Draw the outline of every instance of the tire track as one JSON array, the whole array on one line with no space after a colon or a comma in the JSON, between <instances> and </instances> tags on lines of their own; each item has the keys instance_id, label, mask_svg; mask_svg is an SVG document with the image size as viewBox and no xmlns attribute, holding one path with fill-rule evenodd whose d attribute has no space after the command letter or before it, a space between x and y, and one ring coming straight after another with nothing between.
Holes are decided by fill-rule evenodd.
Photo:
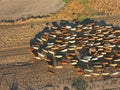
<instances>
[{"instance_id":1,"label":"tire track","mask_svg":"<svg viewBox=\"0 0 120 90\"><path fill-rule=\"evenodd\" d=\"M17 49L13 49L1 50L0 53L0 57L10 56L15 55L28 54L29 54L29 53L26 48L15 48Z\"/></svg>"},{"instance_id":2,"label":"tire track","mask_svg":"<svg viewBox=\"0 0 120 90\"><path fill-rule=\"evenodd\" d=\"M0 52L0 66L6 64L11 64L19 62L28 62L32 60L29 58L30 52L26 49L28 48L14 48L16 49L12 49L2 50ZM27 58L24 57L29 57Z\"/></svg>"}]
</instances>

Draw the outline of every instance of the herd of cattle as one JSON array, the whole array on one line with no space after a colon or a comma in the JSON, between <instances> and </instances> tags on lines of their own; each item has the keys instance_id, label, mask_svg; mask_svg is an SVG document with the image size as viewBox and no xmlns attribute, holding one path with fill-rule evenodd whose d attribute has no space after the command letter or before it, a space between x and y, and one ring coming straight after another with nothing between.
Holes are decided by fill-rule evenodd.
<instances>
[{"instance_id":1,"label":"herd of cattle","mask_svg":"<svg viewBox=\"0 0 120 90\"><path fill-rule=\"evenodd\" d=\"M82 75L86 77L95 76L101 76L101 75L105 76L112 75L112 76L116 75L120 75L120 30L115 30L112 25L104 25L93 22L90 22L86 24L83 24L79 22L61 21L60 25L54 25L47 30L46 31L42 31L39 37L34 38L36 39L34 43L31 46L31 50L34 55L33 59L38 60L44 60L48 62L48 68L63 68L63 66L70 64L73 66L74 66L75 72L76 70L75 74Z\"/></svg>"}]
</instances>

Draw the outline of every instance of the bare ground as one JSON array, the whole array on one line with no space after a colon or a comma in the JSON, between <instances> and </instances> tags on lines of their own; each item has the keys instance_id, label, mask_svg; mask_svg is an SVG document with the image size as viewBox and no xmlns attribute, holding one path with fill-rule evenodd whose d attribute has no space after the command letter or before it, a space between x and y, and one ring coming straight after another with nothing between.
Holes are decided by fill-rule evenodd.
<instances>
[{"instance_id":1,"label":"bare ground","mask_svg":"<svg viewBox=\"0 0 120 90\"><path fill-rule=\"evenodd\" d=\"M64 2L63 4L62 0L0 0L0 20L9 20L18 18L22 17L37 16L50 15L48 14L54 13L64 6Z\"/></svg>"},{"instance_id":2,"label":"bare ground","mask_svg":"<svg viewBox=\"0 0 120 90\"><path fill-rule=\"evenodd\" d=\"M28 49L30 44L30 39L34 38L36 34L40 32L46 25L45 26L45 22L37 22L35 23L28 24L22 25L4 25L0 27L0 33L1 31L0 37L2 42L3 40L3 45L1 41L0 60L0 64L1 62L0 69L1 82L0 86L1 88L0 90L11 90L8 88L12 87L13 81L18 85L18 90L24 90L30 88L32 88L36 90L63 90L64 86L66 86L70 88L70 90L74 90L74 88L70 85L72 84L71 80L76 77L80 77L73 74L73 68L70 66L63 68L65 69L56 70L56 72L55 74L51 74L48 72L47 63L43 62L40 62L36 64L32 64L31 62L32 60L32 56ZM89 86L87 90L119 90L120 80L119 82L120 77L110 78L106 80L101 80L103 79L98 80L88 81L89 82ZM111 16L113 17L102 18L98 18L94 20L100 21L103 20L109 24L114 23L115 26L120 25L119 21L118 23L112 21L114 20L115 21L120 17L116 16ZM32 29L31 26L31 25L33 25ZM15 77L15 82L14 80ZM13 34L14 32L14 36Z\"/></svg>"},{"instance_id":3,"label":"bare ground","mask_svg":"<svg viewBox=\"0 0 120 90\"><path fill-rule=\"evenodd\" d=\"M27 23L26 24L10 25L0 25L0 64L1 62L0 69L0 90L10 90L10 87L12 87L12 85L17 87L18 85L18 90L31 90L30 88L37 90L63 90L64 85L65 86L67 86L71 89L69 90L74 90L74 88L70 86L72 84L71 80L76 77L80 77L78 76L76 76L72 73L74 72L71 66L65 67L64 69L56 70L56 72L57 73L53 74L48 73L47 63L43 62L40 62L36 64L31 64L32 58L32 56L28 49L30 45L30 39L34 38L36 34L40 32L45 27L45 23L48 21L45 19L44 22L40 21ZM106 80L104 80L89 81L88 80L89 84L88 90L120 90L120 86L119 88L120 82L120 77L111 78ZM104 21L110 24L112 24L116 26L120 26L120 19L119 14L115 14L117 15L103 17L99 18L95 18L95 20L100 21ZM55 20L55 21L59 19L67 18L68 14L67 12L64 17L63 10L61 10L59 13L49 18L46 19L51 22ZM74 5L74 6L79 4L76 3L72 4ZM67 5L72 8L71 9L72 11L73 6ZM6 0L5 2L9 2L9 0ZM19 64L15 64L19 62L21 63ZM65 11L66 13L67 9L65 9ZM0 0L3 2L4 2L3 0ZM59 14L61 13L62 11L62 14ZM71 16L73 15L71 14L70 14Z\"/></svg>"},{"instance_id":4,"label":"bare ground","mask_svg":"<svg viewBox=\"0 0 120 90\"><path fill-rule=\"evenodd\" d=\"M27 63L29 64L19 65L8 65L3 67L5 68L0 67L0 90L13 90L9 88L14 88L16 87L18 89L12 89L15 90L65 90L63 89L65 86L69 87L70 90L77 90L73 87L72 86L72 80L77 77L80 77L81 79L81 76L74 75L74 71L72 66L64 66L64 69L60 69L54 70L52 70L56 72L52 74L51 74L48 72L47 63L43 62L39 62L34 64ZM119 90L120 88L120 77L118 76L119 77L114 77L107 79L101 79L104 77L100 77L99 80L98 77L88 78L86 78L84 79L88 81L89 88L88 86L87 90ZM96 79L94 78L98 78L97 79Z\"/></svg>"},{"instance_id":5,"label":"bare ground","mask_svg":"<svg viewBox=\"0 0 120 90\"><path fill-rule=\"evenodd\" d=\"M32 88L34 90L63 90L64 86L66 86L70 88L72 89L70 90L74 90L73 86L72 88L71 85L71 79L73 78L73 74L71 73L73 73L72 68L71 66L67 67L65 67L65 69L56 70L56 73L52 74L51 74L48 72L47 63L43 62L41 62L34 64L30 64L22 66L10 66L3 69L0 69L0 80L1 78L0 85L0 90L11 90L10 87L12 87L13 83L18 85L18 89L15 90L32 90L27 88Z\"/></svg>"}]
</instances>

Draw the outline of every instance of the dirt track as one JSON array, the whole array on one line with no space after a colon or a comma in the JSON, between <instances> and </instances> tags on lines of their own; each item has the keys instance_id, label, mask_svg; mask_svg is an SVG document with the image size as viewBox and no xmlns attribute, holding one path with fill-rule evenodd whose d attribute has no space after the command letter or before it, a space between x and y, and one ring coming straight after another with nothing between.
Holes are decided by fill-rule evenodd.
<instances>
[{"instance_id":1,"label":"dirt track","mask_svg":"<svg viewBox=\"0 0 120 90\"><path fill-rule=\"evenodd\" d=\"M27 48L17 48L13 49L1 50L0 51L0 63L1 65L5 64L16 63L16 61L19 62L31 62L32 61L32 57L31 57L29 52Z\"/></svg>"},{"instance_id":2,"label":"dirt track","mask_svg":"<svg viewBox=\"0 0 120 90\"><path fill-rule=\"evenodd\" d=\"M6 20L4 19L9 20L14 19L22 17L28 17L33 15L34 16L39 16L48 15L52 13L54 13L64 6L64 2L63 4L62 0L0 0L0 20Z\"/></svg>"}]
</instances>

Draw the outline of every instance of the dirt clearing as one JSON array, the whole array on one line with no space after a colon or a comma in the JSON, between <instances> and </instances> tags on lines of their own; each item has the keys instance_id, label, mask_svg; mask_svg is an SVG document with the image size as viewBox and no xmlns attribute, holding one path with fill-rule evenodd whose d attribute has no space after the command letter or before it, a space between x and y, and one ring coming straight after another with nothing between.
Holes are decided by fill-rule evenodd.
<instances>
[{"instance_id":1,"label":"dirt clearing","mask_svg":"<svg viewBox=\"0 0 120 90\"><path fill-rule=\"evenodd\" d=\"M39 16L48 15L52 13L54 13L64 6L64 2L61 1L63 0L0 0L0 20L9 20L18 18L22 17L35 16Z\"/></svg>"}]
</instances>

